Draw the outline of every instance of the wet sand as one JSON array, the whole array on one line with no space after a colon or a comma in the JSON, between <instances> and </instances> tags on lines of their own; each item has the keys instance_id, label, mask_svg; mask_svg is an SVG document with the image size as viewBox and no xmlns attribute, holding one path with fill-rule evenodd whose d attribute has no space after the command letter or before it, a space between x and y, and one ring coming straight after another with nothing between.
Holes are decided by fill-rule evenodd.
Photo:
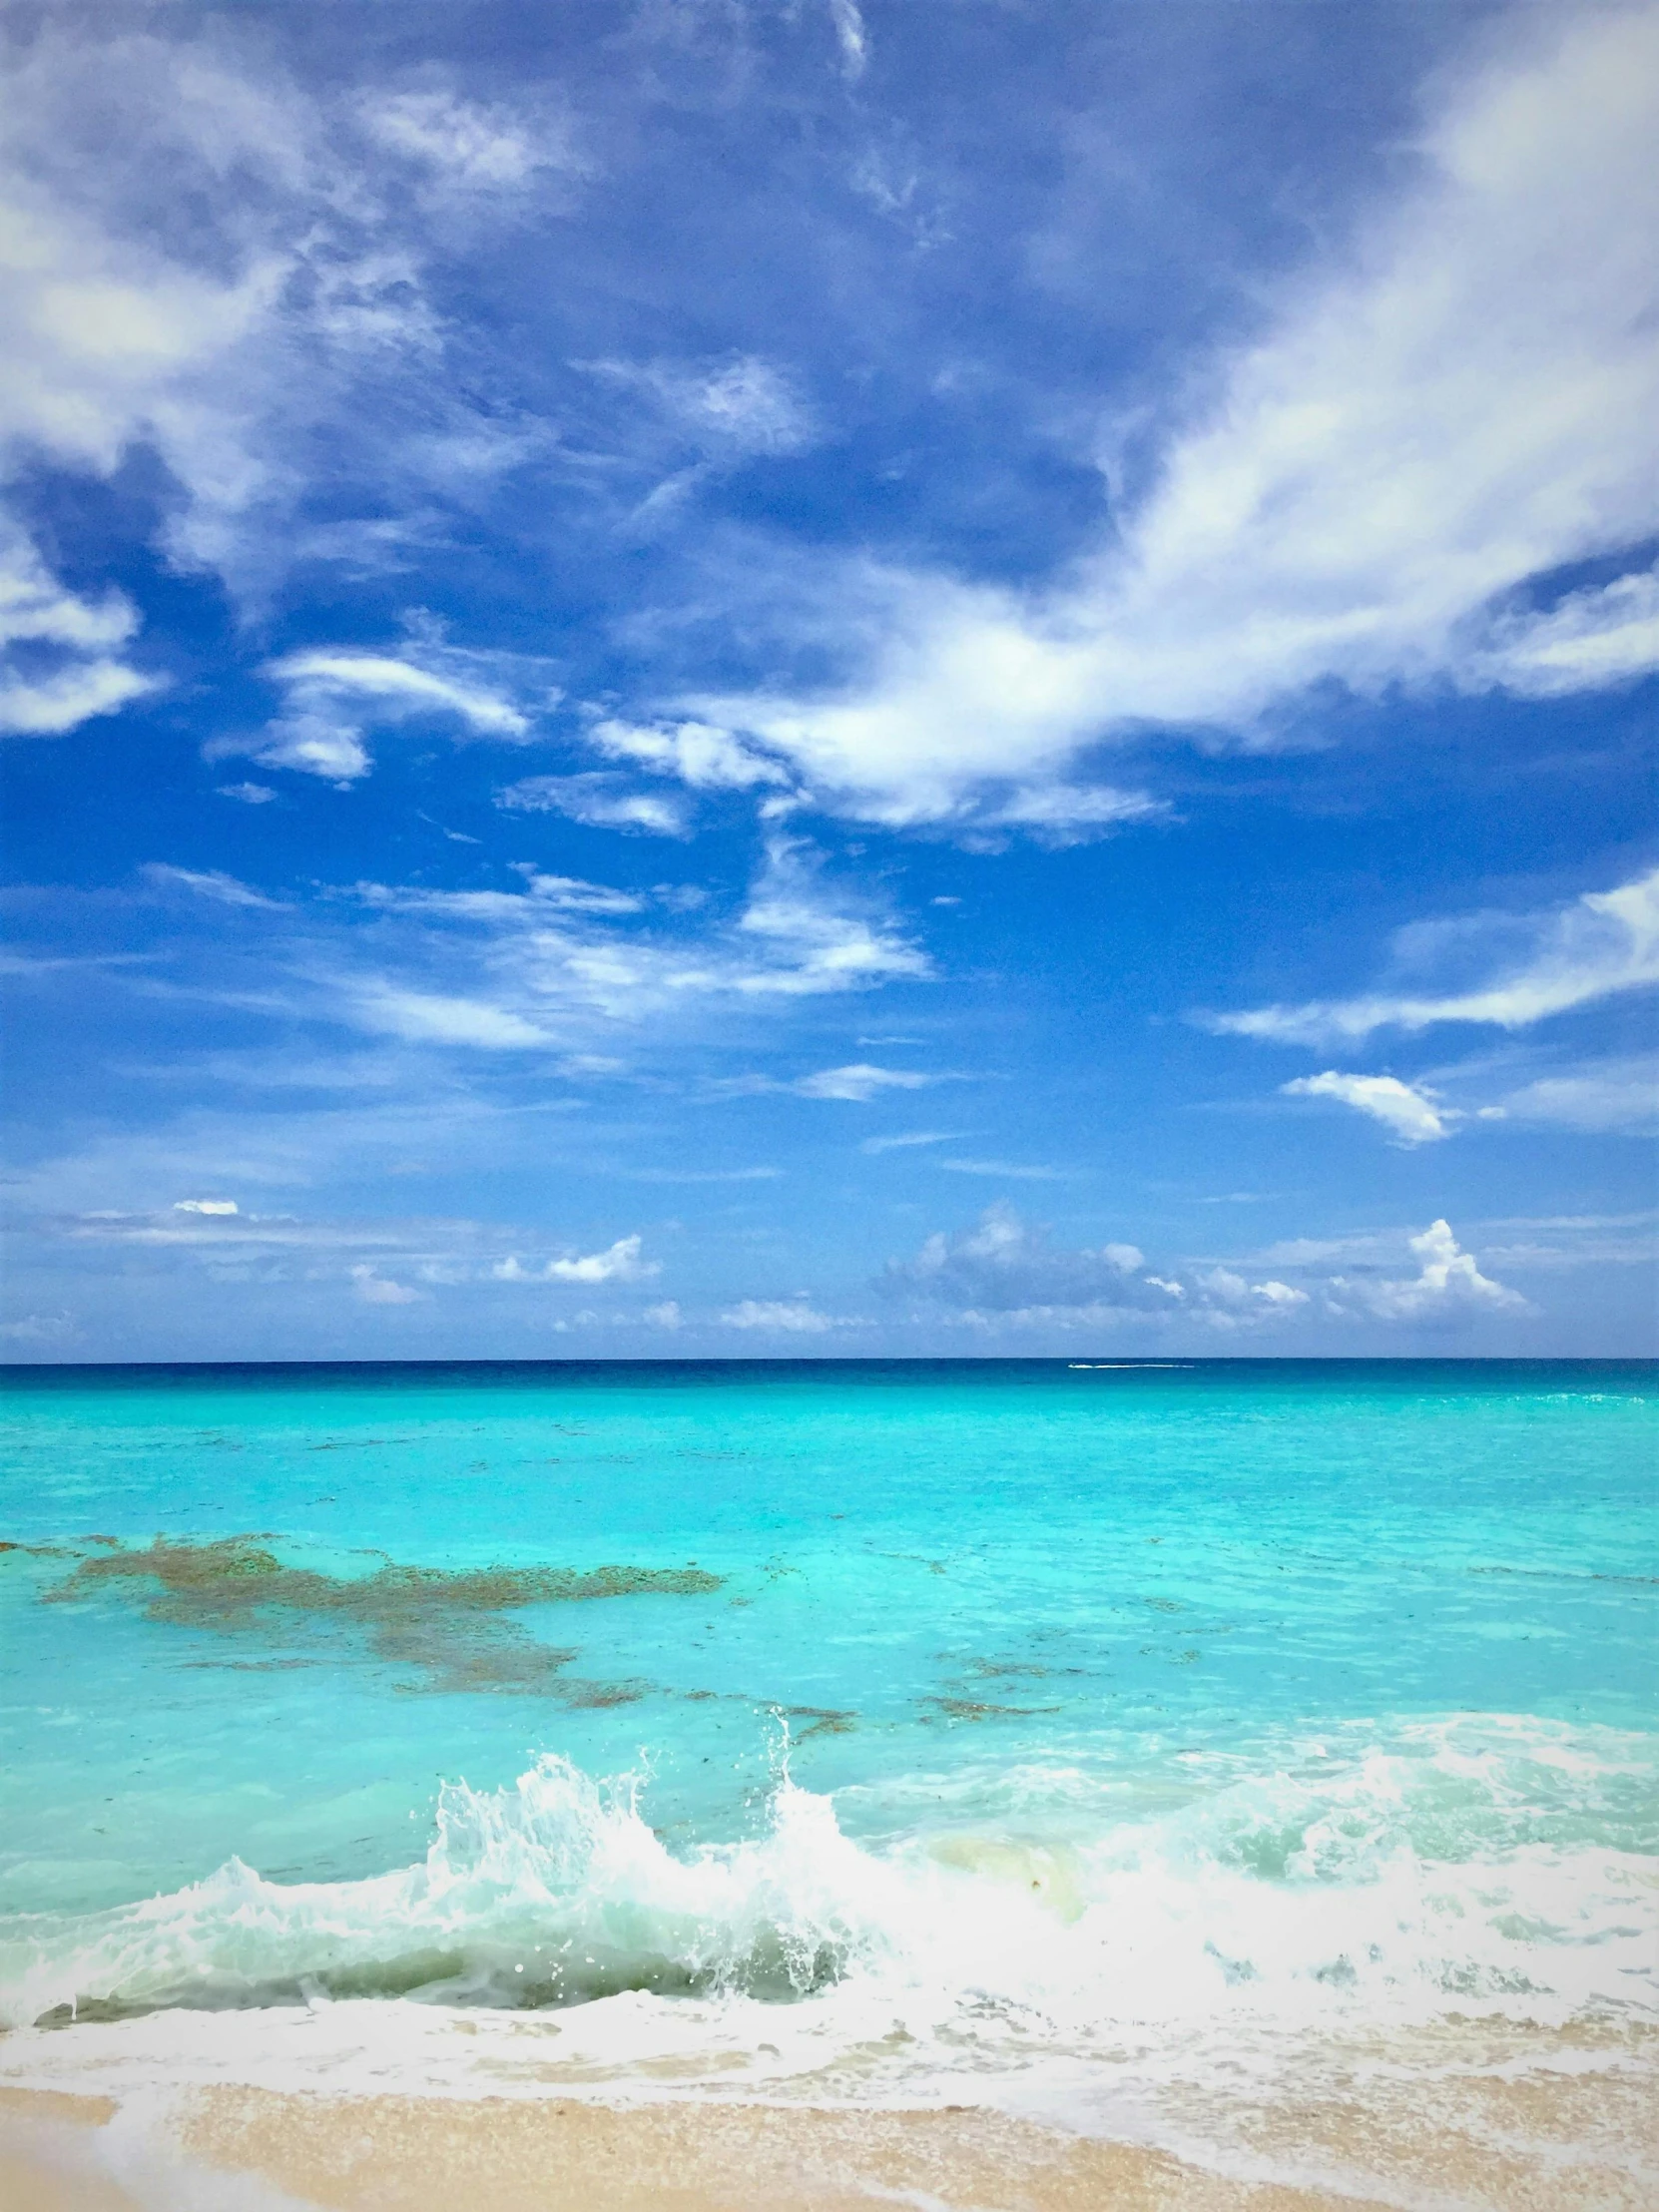
<instances>
[{"instance_id":1,"label":"wet sand","mask_svg":"<svg viewBox=\"0 0 1659 2212\"><path fill-rule=\"evenodd\" d=\"M1605 2047L1559 2044L1554 2068L1514 2073L1507 2048L1494 2044L1481 2071L1391 2080L1384 2053L1356 2046L1303 2101L1279 2091L1259 2106L1190 2114L1212 2148L1199 2157L1081 2136L977 2107L906 2111L695 2101L608 2105L577 2098L338 2094L220 2084L130 2101L29 2089L0 2090L0 2198L9 2212L852 2212L881 2202L949 2212L1649 2212L1659 2201L1659 2105L1643 2049L1607 2070ZM1573 2049L1594 2068L1573 2071Z\"/></svg>"}]
</instances>

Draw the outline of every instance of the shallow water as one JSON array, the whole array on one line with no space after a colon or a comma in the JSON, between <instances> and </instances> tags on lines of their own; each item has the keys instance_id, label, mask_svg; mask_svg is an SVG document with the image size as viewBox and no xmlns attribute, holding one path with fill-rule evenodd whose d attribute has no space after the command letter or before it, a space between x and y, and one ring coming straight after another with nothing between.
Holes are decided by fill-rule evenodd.
<instances>
[{"instance_id":1,"label":"shallow water","mask_svg":"<svg viewBox=\"0 0 1659 2212\"><path fill-rule=\"evenodd\" d=\"M592 2078L818 2085L827 2094L998 2096L1064 2108L1106 2069L1145 2088L1268 2062L1286 2038L1481 2018L1616 2028L1655 2015L1659 1789L1655 1370L1639 1364L806 1365L15 1372L8 1378L0 1567L9 1804L0 1856L0 1999L6 2023L178 2018L234 2007L246 2033L335 1998L413 2050L406 1997L486 2028L553 2027L567 2061Z\"/></svg>"}]
</instances>

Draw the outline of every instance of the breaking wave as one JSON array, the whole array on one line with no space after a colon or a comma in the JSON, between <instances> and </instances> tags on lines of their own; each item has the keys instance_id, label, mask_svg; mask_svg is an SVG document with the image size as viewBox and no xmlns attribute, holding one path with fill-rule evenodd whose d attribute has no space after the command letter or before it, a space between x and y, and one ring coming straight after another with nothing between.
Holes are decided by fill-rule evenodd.
<instances>
[{"instance_id":1,"label":"breaking wave","mask_svg":"<svg viewBox=\"0 0 1659 2212\"><path fill-rule=\"evenodd\" d=\"M630 1990L813 2005L872 1993L917 2022L996 2014L1069 2040L1151 2023L1194 2024L1247 2014L1296 2026L1354 2011L1414 2019L1474 2010L1558 2021L1583 2010L1656 2011L1653 1765L1646 1740L1519 1722L1423 1724L1330 1768L1238 1777L1150 1820L1080 1821L1075 1789L1064 1821L1039 1818L1038 1793L1027 1792L1026 1817L905 1833L874 1847L843 1833L832 1802L779 1777L760 1834L676 1854L649 1827L635 1782L597 1783L563 1758L546 1755L506 1789L442 1788L430 1847L419 1862L362 1881L274 1883L237 1860L184 1890L97 1914L23 1916L0 1925L0 1987L7 2024L151 2011L398 1995L448 2004L565 2007ZM1062 1774L1046 1796L1050 1812L1067 1797Z\"/></svg>"}]
</instances>

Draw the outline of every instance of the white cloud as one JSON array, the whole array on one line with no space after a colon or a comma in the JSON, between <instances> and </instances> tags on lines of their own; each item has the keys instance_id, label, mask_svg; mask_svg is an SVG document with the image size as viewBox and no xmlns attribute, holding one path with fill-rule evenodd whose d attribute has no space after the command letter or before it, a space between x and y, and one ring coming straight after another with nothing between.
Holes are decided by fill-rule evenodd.
<instances>
[{"instance_id":1,"label":"white cloud","mask_svg":"<svg viewBox=\"0 0 1659 2212\"><path fill-rule=\"evenodd\" d=\"M1585 894L1567 907L1508 921L1503 932L1523 946L1488 979L1451 991L1385 990L1351 999L1271 1006L1242 1013L1204 1016L1205 1025L1218 1031L1287 1043L1312 1044L1335 1038L1360 1039L1384 1026L1416 1031L1442 1022L1465 1022L1514 1029L1613 994L1659 982L1659 868L1611 891ZM1463 957L1492 929L1494 917L1478 915L1465 923L1439 924L1407 934L1406 949L1416 956Z\"/></svg>"},{"instance_id":2,"label":"white cloud","mask_svg":"<svg viewBox=\"0 0 1659 2212\"><path fill-rule=\"evenodd\" d=\"M691 814L685 803L675 796L631 791L618 776L601 773L526 778L496 793L496 805L504 810L531 813L556 813L589 827L612 829L626 832L686 838L692 831Z\"/></svg>"},{"instance_id":3,"label":"white cloud","mask_svg":"<svg viewBox=\"0 0 1659 2212\"><path fill-rule=\"evenodd\" d=\"M671 775L697 790L748 790L757 786L787 784L790 778L784 769L741 744L729 730L691 720L663 726L640 726L609 717L594 723L587 733L589 742L609 758L628 761Z\"/></svg>"},{"instance_id":4,"label":"white cloud","mask_svg":"<svg viewBox=\"0 0 1659 2212\"><path fill-rule=\"evenodd\" d=\"M514 1254L490 1268L490 1277L497 1282L520 1283L549 1281L590 1285L609 1282L632 1282L649 1280L661 1273L660 1263L645 1261L642 1256L643 1237L637 1234L621 1238L605 1251L550 1260L540 1268L527 1268Z\"/></svg>"},{"instance_id":5,"label":"white cloud","mask_svg":"<svg viewBox=\"0 0 1659 2212\"><path fill-rule=\"evenodd\" d=\"M863 72L868 59L867 36L861 11L854 0L829 0L830 11L837 42L841 50L843 71L849 80L856 80Z\"/></svg>"},{"instance_id":6,"label":"white cloud","mask_svg":"<svg viewBox=\"0 0 1659 2212\"><path fill-rule=\"evenodd\" d=\"M1592 1132L1647 1131L1659 1120L1659 1055L1649 1053L1588 1062L1561 1073L1541 1077L1505 1095L1498 1114L1507 1119L1556 1125Z\"/></svg>"},{"instance_id":7,"label":"white cloud","mask_svg":"<svg viewBox=\"0 0 1659 2212\"><path fill-rule=\"evenodd\" d=\"M549 1045L555 1041L548 1032L512 1009L485 999L431 993L378 980L346 985L348 996L341 1008L359 1027L414 1043L428 1042L494 1049L519 1049Z\"/></svg>"},{"instance_id":8,"label":"white cloud","mask_svg":"<svg viewBox=\"0 0 1659 2212\"><path fill-rule=\"evenodd\" d=\"M864 1062L821 1071L800 1079L790 1087L800 1095L811 1098L865 1103L887 1089L913 1090L924 1087L936 1079L924 1073L890 1070Z\"/></svg>"},{"instance_id":9,"label":"white cloud","mask_svg":"<svg viewBox=\"0 0 1659 2212\"><path fill-rule=\"evenodd\" d=\"M250 782L244 782L239 784L216 787L218 795L237 800L244 804L256 806L272 803L276 799L276 792L270 787Z\"/></svg>"},{"instance_id":10,"label":"white cloud","mask_svg":"<svg viewBox=\"0 0 1659 2212\"><path fill-rule=\"evenodd\" d=\"M1447 1222L1440 1218L1408 1243L1421 1265L1417 1277L1401 1280L1332 1277L1325 1288L1335 1310L1390 1322L1431 1324L1453 1322L1483 1313L1529 1311L1526 1300L1513 1291L1481 1275L1474 1258L1461 1250Z\"/></svg>"},{"instance_id":11,"label":"white cloud","mask_svg":"<svg viewBox=\"0 0 1659 2212\"><path fill-rule=\"evenodd\" d=\"M497 1049L551 1046L614 1066L602 1044L615 1025L707 1023L718 1009L869 989L891 981L927 979L933 971L925 953L902 936L857 886L828 883L818 854L798 842L772 843L745 904L730 917L636 925L641 898L528 870L524 891L447 892L358 884L349 896L381 917L365 955L363 928L326 928L329 893L295 928L284 1003L291 1009L407 1040ZM267 993L276 946L261 946Z\"/></svg>"},{"instance_id":12,"label":"white cloud","mask_svg":"<svg viewBox=\"0 0 1659 2212\"><path fill-rule=\"evenodd\" d=\"M108 659L73 663L48 676L30 678L8 671L0 675L0 735L47 737L63 735L86 722L115 712L158 687L150 680Z\"/></svg>"},{"instance_id":13,"label":"white cloud","mask_svg":"<svg viewBox=\"0 0 1659 2212\"><path fill-rule=\"evenodd\" d=\"M528 717L497 692L395 656L343 650L315 649L292 653L267 666L266 672L301 697L363 697L395 712L435 712L456 716L476 735L519 741L530 733Z\"/></svg>"},{"instance_id":14,"label":"white cloud","mask_svg":"<svg viewBox=\"0 0 1659 2212\"><path fill-rule=\"evenodd\" d=\"M1233 1270L1218 1266L1195 1275L1195 1286L1227 1314L1243 1317L1252 1312L1285 1313L1310 1303L1309 1293L1273 1279L1254 1284ZM1159 1286L1175 1295L1186 1296L1185 1287L1159 1279Z\"/></svg>"},{"instance_id":15,"label":"white cloud","mask_svg":"<svg viewBox=\"0 0 1659 2212\"><path fill-rule=\"evenodd\" d=\"M957 1141L964 1133L954 1132L920 1131L867 1138L861 1142L858 1149L862 1153L875 1156L891 1151Z\"/></svg>"},{"instance_id":16,"label":"white cloud","mask_svg":"<svg viewBox=\"0 0 1659 2212\"><path fill-rule=\"evenodd\" d=\"M788 373L758 355L743 354L715 364L691 365L660 360L643 363L607 358L582 364L593 374L647 396L682 434L714 458L798 451L813 442L818 430L812 411L800 398Z\"/></svg>"},{"instance_id":17,"label":"white cloud","mask_svg":"<svg viewBox=\"0 0 1659 2212\"><path fill-rule=\"evenodd\" d=\"M857 915L844 904L825 896L818 855L803 842L774 838L767 847L767 864L737 925L742 933L785 956L781 967L770 960L739 980L738 988L748 994L809 995L897 979L923 980L934 972L927 956L878 920Z\"/></svg>"},{"instance_id":18,"label":"white cloud","mask_svg":"<svg viewBox=\"0 0 1659 2212\"><path fill-rule=\"evenodd\" d=\"M991 1159L942 1159L935 1163L941 1171L993 1179L1047 1182L1065 1180L1064 1171L1040 1164L1024 1164Z\"/></svg>"},{"instance_id":19,"label":"white cloud","mask_svg":"<svg viewBox=\"0 0 1659 2212\"><path fill-rule=\"evenodd\" d=\"M145 863L141 871L145 879L158 890L178 889L189 892L217 903L239 908L277 911L283 910L280 902L273 899L222 870L191 870L160 862Z\"/></svg>"},{"instance_id":20,"label":"white cloud","mask_svg":"<svg viewBox=\"0 0 1659 2212\"><path fill-rule=\"evenodd\" d=\"M1438 1106L1433 1093L1390 1076L1367 1076L1328 1071L1316 1076L1296 1079L1281 1086L1283 1096L1331 1097L1379 1121L1391 1132L1397 1144L1408 1147L1449 1137L1452 1123L1463 1117Z\"/></svg>"},{"instance_id":21,"label":"white cloud","mask_svg":"<svg viewBox=\"0 0 1659 2212\"><path fill-rule=\"evenodd\" d=\"M249 752L265 766L282 767L345 784L367 774L372 764L364 738L365 728L391 726L419 716L457 722L469 736L521 743L533 730L529 716L498 689L477 680L468 665L473 658L432 644L420 658L346 650L313 649L292 653L267 665L265 674L283 687L288 699L284 714L256 740L219 740L209 751L216 759L234 751Z\"/></svg>"},{"instance_id":22,"label":"white cloud","mask_svg":"<svg viewBox=\"0 0 1659 2212\"><path fill-rule=\"evenodd\" d=\"M1625 575L1605 586L1569 594L1547 613L1511 617L1495 625L1493 643L1474 667L1489 685L1525 696L1548 698L1635 681L1659 669L1659 569Z\"/></svg>"},{"instance_id":23,"label":"white cloud","mask_svg":"<svg viewBox=\"0 0 1659 2212\"><path fill-rule=\"evenodd\" d=\"M620 1239L603 1252L550 1262L546 1272L552 1280L575 1283L633 1282L653 1277L661 1272L660 1264L642 1260L642 1236L635 1234Z\"/></svg>"},{"instance_id":24,"label":"white cloud","mask_svg":"<svg viewBox=\"0 0 1659 2212\"><path fill-rule=\"evenodd\" d=\"M110 590L94 602L67 589L51 573L22 532L0 516L0 735L58 736L97 716L110 713L158 688L157 682L113 657L113 650L126 644L138 627L136 612L121 594Z\"/></svg>"},{"instance_id":25,"label":"white cloud","mask_svg":"<svg viewBox=\"0 0 1659 2212\"><path fill-rule=\"evenodd\" d=\"M1138 1280L1146 1262L1136 1246L1113 1242L1097 1249L1068 1250L1054 1245L1045 1231L1028 1226L1011 1207L999 1203L987 1209L973 1228L955 1235L933 1232L909 1261L889 1261L880 1279L881 1289L960 1307L1006 1312L1016 1309L1113 1308L1164 1304Z\"/></svg>"},{"instance_id":26,"label":"white cloud","mask_svg":"<svg viewBox=\"0 0 1659 2212\"><path fill-rule=\"evenodd\" d=\"M740 1330L779 1334L821 1334L845 1324L816 1310L802 1298L791 1301L746 1299L720 1315L722 1326Z\"/></svg>"},{"instance_id":27,"label":"white cloud","mask_svg":"<svg viewBox=\"0 0 1659 2212\"><path fill-rule=\"evenodd\" d=\"M438 891L419 885L386 885L365 881L355 885L351 894L367 906L385 911L509 924L535 917L571 914L613 917L642 913L649 902L641 895L583 879L544 873L532 863L508 863L523 880L523 891Z\"/></svg>"},{"instance_id":28,"label":"white cloud","mask_svg":"<svg viewBox=\"0 0 1659 2212\"><path fill-rule=\"evenodd\" d=\"M175 1211L215 1217L234 1217L240 1214L238 1202L226 1200L192 1199L173 1202Z\"/></svg>"},{"instance_id":29,"label":"white cloud","mask_svg":"<svg viewBox=\"0 0 1659 2212\"><path fill-rule=\"evenodd\" d=\"M681 1309L677 1301L668 1300L645 1309L644 1318L649 1325L669 1331L677 1331L682 1325Z\"/></svg>"},{"instance_id":30,"label":"white cloud","mask_svg":"<svg viewBox=\"0 0 1659 2212\"><path fill-rule=\"evenodd\" d=\"M371 1264L354 1265L349 1271L357 1301L372 1306L403 1306L421 1302L427 1294L378 1275Z\"/></svg>"},{"instance_id":31,"label":"white cloud","mask_svg":"<svg viewBox=\"0 0 1659 2212\"><path fill-rule=\"evenodd\" d=\"M245 604L267 601L276 579L296 557L386 565L410 533L431 532L439 502L516 464L536 435L503 427L442 368L453 335L428 298L426 266L442 211L547 204L546 179L580 170L563 127L475 107L437 91L344 101L302 93L266 55L256 78L234 42L213 29L174 40L93 18L49 21L11 43L4 74L7 141L0 182L0 488L39 462L106 477L138 446L158 454L180 494L163 536L180 565L217 571ZM6 607L37 650L0 671L0 722L21 734L54 735L156 688L120 656L137 625L118 595L85 601L51 575L16 523L0 518L0 631ZM348 745L299 730L273 742L315 773L361 774ZM327 496L362 502L361 519L312 517L318 444L328 451ZM420 429L388 440L385 433L418 378Z\"/></svg>"},{"instance_id":32,"label":"white cloud","mask_svg":"<svg viewBox=\"0 0 1659 2212\"><path fill-rule=\"evenodd\" d=\"M1653 667L1645 582L1516 627L1511 595L1563 565L1641 544L1659 523L1659 9L1642 6L1516 12L1505 54L1442 86L1416 141L1414 179L1332 260L1287 288L1265 332L1192 386L1206 394L1112 542L1046 595L873 570L843 577L845 631L878 640L862 673L837 692L701 701L698 712L757 735L846 810L894 823L951 820L1000 782L1041 790L1092 742L1158 725L1223 733L1256 730L1268 709L1333 679L1367 695L1400 684L1593 686Z\"/></svg>"},{"instance_id":33,"label":"white cloud","mask_svg":"<svg viewBox=\"0 0 1659 2212\"><path fill-rule=\"evenodd\" d=\"M576 148L567 127L548 119L532 121L505 107L462 100L446 90L374 96L363 104L362 114L369 136L382 146L432 173L444 191L493 194L524 188L543 169L582 176L589 167Z\"/></svg>"},{"instance_id":34,"label":"white cloud","mask_svg":"<svg viewBox=\"0 0 1659 2212\"><path fill-rule=\"evenodd\" d=\"M1142 793L1101 786L1080 787L1061 782L1016 789L1007 796L974 808L970 820L976 830L1021 829L1030 831L1040 842L1063 846L1092 840L1114 827L1168 818L1171 812L1167 804Z\"/></svg>"}]
</instances>

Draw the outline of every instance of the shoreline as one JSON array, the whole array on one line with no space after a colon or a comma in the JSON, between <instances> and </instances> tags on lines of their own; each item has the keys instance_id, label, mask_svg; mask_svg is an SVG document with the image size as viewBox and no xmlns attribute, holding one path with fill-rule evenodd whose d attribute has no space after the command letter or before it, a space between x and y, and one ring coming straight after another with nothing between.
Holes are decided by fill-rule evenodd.
<instances>
[{"instance_id":1,"label":"shoreline","mask_svg":"<svg viewBox=\"0 0 1659 2212\"><path fill-rule=\"evenodd\" d=\"M327 2066L276 2087L245 2064L209 2081L185 2067L127 2065L120 2031L1 2037L0 2196L11 2212L816 2212L899 2203L930 2212L1642 2212L1659 2198L1659 2029L1585 2022L1564 2031L1464 2020L1405 2040L1358 2032L1317 2040L1253 2080L1194 2081L1161 2111L1155 2139L1139 2139L1130 2106L1112 2123L1110 2068L1102 2068L1089 2133L1070 2125L1071 2112L1015 2110L983 2103L885 2104L798 2096L647 2092L644 2083L474 2080L462 2094L418 2081L389 2045L366 2067ZM991 2086L964 2074L963 2092Z\"/></svg>"},{"instance_id":2,"label":"shoreline","mask_svg":"<svg viewBox=\"0 0 1659 2212\"><path fill-rule=\"evenodd\" d=\"M114 2101L39 2091L0 2091L0 2189L11 2212L158 2212L179 2202L248 2207L246 2212L471 2212L481 2202L500 2212L859 2212L879 2202L931 2207L1004 2205L1034 2212L1384 2212L1392 2200L1225 2177L1151 2148L1076 2136L976 2107L899 2111L718 2104L604 2105L570 2098L473 2100L219 2088L186 2093L154 2135L109 2141L122 2110Z\"/></svg>"}]
</instances>

